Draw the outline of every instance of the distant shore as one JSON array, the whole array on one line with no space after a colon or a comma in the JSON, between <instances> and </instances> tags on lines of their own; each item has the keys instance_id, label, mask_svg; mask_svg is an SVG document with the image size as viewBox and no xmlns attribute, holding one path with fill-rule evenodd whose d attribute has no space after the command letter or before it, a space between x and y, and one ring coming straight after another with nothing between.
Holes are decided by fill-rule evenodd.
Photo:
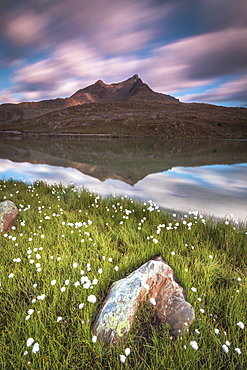
<instances>
[{"instance_id":1,"label":"distant shore","mask_svg":"<svg viewBox=\"0 0 247 370\"><path fill-rule=\"evenodd\" d=\"M31 132L11 131L0 131L1 136L2 134L8 136L37 136L53 136L58 137L56 136L65 137L98 137L115 138L122 137L126 138L130 137L131 138L135 138L139 137L141 138L146 136L136 135L117 135L92 133L93 134L71 133L49 133L35 132Z\"/></svg>"},{"instance_id":2,"label":"distant shore","mask_svg":"<svg viewBox=\"0 0 247 370\"><path fill-rule=\"evenodd\" d=\"M239 137L220 137L214 136L216 137L208 136L203 137L179 136L170 136L148 135L116 134L94 133L58 133L50 132L52 133L44 132L30 132L14 131L0 130L0 136L13 137L20 136L25 137L23 136L32 137L61 137L70 138L68 137L75 138L93 138L97 137L102 138L136 138L145 139L149 138L170 139L201 139L230 140L237 140L246 141L247 138Z\"/></svg>"}]
</instances>

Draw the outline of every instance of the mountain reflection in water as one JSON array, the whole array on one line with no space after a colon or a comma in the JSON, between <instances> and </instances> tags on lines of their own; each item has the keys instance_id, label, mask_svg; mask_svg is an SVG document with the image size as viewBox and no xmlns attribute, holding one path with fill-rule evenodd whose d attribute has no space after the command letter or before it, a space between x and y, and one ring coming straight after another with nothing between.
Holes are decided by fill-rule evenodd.
<instances>
[{"instance_id":1,"label":"mountain reflection in water","mask_svg":"<svg viewBox=\"0 0 247 370\"><path fill-rule=\"evenodd\" d=\"M205 140L180 140L176 139L166 140L120 139L82 139L78 140L66 139L21 139L1 138L0 144L0 177L22 178L32 182L36 179L43 179L49 183L60 182L66 184L72 182L78 185L82 185L103 195L114 194L123 194L143 200L151 199L162 207L184 212L195 210L219 217L232 213L236 219L246 219L247 213L247 141Z\"/></svg>"}]
</instances>

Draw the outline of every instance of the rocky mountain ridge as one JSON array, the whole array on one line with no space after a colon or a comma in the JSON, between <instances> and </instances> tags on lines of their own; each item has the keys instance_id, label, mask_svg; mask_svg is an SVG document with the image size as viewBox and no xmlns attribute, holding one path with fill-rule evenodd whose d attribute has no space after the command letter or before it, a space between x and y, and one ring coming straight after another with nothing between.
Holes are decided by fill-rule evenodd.
<instances>
[{"instance_id":1,"label":"rocky mountain ridge","mask_svg":"<svg viewBox=\"0 0 247 370\"><path fill-rule=\"evenodd\" d=\"M79 90L68 98L59 98L34 102L25 102L14 104L9 103L0 105L0 120L4 112L4 119L11 119L15 120L19 118L29 118L38 116L56 110L63 109L74 106L92 103L99 103L120 102L126 99L135 99L146 98L150 100L167 102L165 101L179 101L175 98L164 94L154 92L151 88L142 81L137 74L123 82L111 84L106 84L101 80L96 81L94 84Z\"/></svg>"},{"instance_id":2,"label":"rocky mountain ridge","mask_svg":"<svg viewBox=\"0 0 247 370\"><path fill-rule=\"evenodd\" d=\"M141 80L138 75L134 76L122 82L106 85L101 79L91 85L79 90L68 98L63 99L45 100L37 102L27 102L16 104L0 104L0 131L3 133L61 135L76 135L141 136L181 137L196 138L247 138L247 108L231 108L199 103L183 103L171 96L153 91L150 87Z\"/></svg>"}]
</instances>

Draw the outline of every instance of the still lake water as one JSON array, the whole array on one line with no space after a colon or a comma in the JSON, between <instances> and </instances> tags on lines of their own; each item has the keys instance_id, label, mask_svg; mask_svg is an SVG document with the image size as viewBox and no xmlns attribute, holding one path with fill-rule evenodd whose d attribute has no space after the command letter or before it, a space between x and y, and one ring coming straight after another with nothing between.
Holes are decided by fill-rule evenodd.
<instances>
[{"instance_id":1,"label":"still lake water","mask_svg":"<svg viewBox=\"0 0 247 370\"><path fill-rule=\"evenodd\" d=\"M82 185L90 190L94 190L102 195L115 194L125 194L133 198L143 201L152 200L163 208L185 213L196 210L217 217L230 217L232 213L234 219L247 220L247 141L243 140L162 139L117 139L89 138L85 139L65 138L47 138L1 137L0 142L0 178L7 178L21 179L31 182L42 179L51 184L56 182L66 184L73 183L78 186Z\"/></svg>"}]
</instances>

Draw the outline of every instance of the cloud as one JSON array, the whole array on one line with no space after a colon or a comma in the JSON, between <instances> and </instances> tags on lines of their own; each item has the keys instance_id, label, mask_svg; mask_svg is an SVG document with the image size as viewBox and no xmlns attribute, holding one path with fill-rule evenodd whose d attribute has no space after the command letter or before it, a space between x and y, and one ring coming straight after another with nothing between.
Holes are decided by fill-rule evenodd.
<instances>
[{"instance_id":1,"label":"cloud","mask_svg":"<svg viewBox=\"0 0 247 370\"><path fill-rule=\"evenodd\" d=\"M23 98L28 100L31 92L35 100L70 95L80 88L84 87L100 78L109 83L120 81L136 73L156 91L173 94L191 88L210 85L222 77L247 72L247 55L245 46L247 51L247 29L237 29L232 29L185 38L173 43L158 48L145 57L140 58L134 55L115 56L104 58L97 49L85 42L78 40L58 45L48 58L34 63L17 70L14 80L16 92L23 92ZM225 98L232 96L232 100L240 99L244 100L246 96L244 84L245 78L241 81L241 77L229 83L224 83L215 90L209 90L203 95L191 96L192 100L200 99L200 101L223 102ZM35 96L34 91L40 91L40 96ZM185 95L184 100L190 100L190 95ZM236 56L236 60L232 56Z\"/></svg>"},{"instance_id":2,"label":"cloud","mask_svg":"<svg viewBox=\"0 0 247 370\"><path fill-rule=\"evenodd\" d=\"M244 0L236 0L233 4L232 0L198 0L196 2L198 11L197 15L203 32L215 31L235 27L246 27L247 21L247 2Z\"/></svg>"},{"instance_id":3,"label":"cloud","mask_svg":"<svg viewBox=\"0 0 247 370\"><path fill-rule=\"evenodd\" d=\"M170 6L153 6L153 1L148 0L136 1L129 0L113 2L109 0L84 1L78 0L69 1L62 0L50 2L37 0L25 1L6 11L4 22L5 26L2 30L9 46L2 58L5 62L5 68L12 68L8 60L23 57L22 65L17 66L12 74L12 82L14 88L2 91L2 96L9 96L11 90L13 95L18 93L21 101L54 98L58 96L64 97L70 95L80 88L84 87L100 78L110 82L117 82L128 77L136 72L141 62L133 55L149 43L155 35L154 25L167 14ZM33 54L32 62L27 58Z\"/></svg>"},{"instance_id":4,"label":"cloud","mask_svg":"<svg viewBox=\"0 0 247 370\"><path fill-rule=\"evenodd\" d=\"M21 100L37 100L68 96L100 78L109 83L121 81L136 73L155 90L174 95L185 90L201 87L208 87L214 83L222 83L221 78L229 79L247 73L247 10L246 0L237 0L233 3L229 0L178 0L174 1L138 0L93 0L52 0L25 0L21 2L15 0L5 3L6 7L0 15L0 24L1 32L4 37L4 47L1 58L1 62L11 75L9 79L14 87L2 90L2 96L11 96L14 101L18 93ZM241 89L235 92L235 100L239 95L243 101L246 97Z\"/></svg>"},{"instance_id":5,"label":"cloud","mask_svg":"<svg viewBox=\"0 0 247 370\"><path fill-rule=\"evenodd\" d=\"M120 0L112 2L112 0L73 0L68 2L67 0L55 0L51 2L43 2L35 0L29 1L25 0L22 4L7 10L3 20L4 26L2 30L7 40L11 43L18 49L22 46L29 46L29 51L31 54L33 47L35 50L44 49L50 50L56 45L79 38L82 41L92 44L101 53L114 55L112 54L135 51L145 46L153 37L155 33L153 26L166 16L171 6L169 5L163 5L155 6L154 2L149 0L137 0L133 2L132 0ZM16 52L12 49L12 53Z\"/></svg>"},{"instance_id":6,"label":"cloud","mask_svg":"<svg viewBox=\"0 0 247 370\"><path fill-rule=\"evenodd\" d=\"M29 10L31 11L24 12L15 18L10 19L9 23L6 23L5 34L9 40L15 44L20 45L32 45L36 43L43 43L46 33L46 28L49 23L49 15L41 15L37 14L33 11Z\"/></svg>"},{"instance_id":7,"label":"cloud","mask_svg":"<svg viewBox=\"0 0 247 370\"><path fill-rule=\"evenodd\" d=\"M214 32L182 39L174 43L157 48L151 57L145 61L147 73L147 80L152 80L154 84L159 91L177 91L210 83L216 78L228 75L247 72L247 29L242 29L234 28L227 30Z\"/></svg>"},{"instance_id":8,"label":"cloud","mask_svg":"<svg viewBox=\"0 0 247 370\"><path fill-rule=\"evenodd\" d=\"M22 93L23 100L29 100L31 95L35 99L51 98L69 96L77 90L93 83L100 78L108 82L118 82L119 80L127 78L136 73L140 65L140 61L134 57L130 58L122 56L109 58L102 58L101 55L84 43L81 43L77 42L59 45L48 58L26 66L17 70L13 80L14 84L13 93ZM38 92L37 96L33 93Z\"/></svg>"},{"instance_id":9,"label":"cloud","mask_svg":"<svg viewBox=\"0 0 247 370\"><path fill-rule=\"evenodd\" d=\"M12 89L11 91L11 89L5 89L1 91L0 92L0 104L3 103L19 103L20 101L21 100L14 96Z\"/></svg>"},{"instance_id":10,"label":"cloud","mask_svg":"<svg viewBox=\"0 0 247 370\"><path fill-rule=\"evenodd\" d=\"M196 94L184 95L183 98L184 101L197 101L212 102L219 103L228 101L231 102L240 102L244 105L247 105L247 88L246 90L247 82L247 73L245 75L227 82L222 83L218 86L214 88L206 89L202 94Z\"/></svg>"}]
</instances>

